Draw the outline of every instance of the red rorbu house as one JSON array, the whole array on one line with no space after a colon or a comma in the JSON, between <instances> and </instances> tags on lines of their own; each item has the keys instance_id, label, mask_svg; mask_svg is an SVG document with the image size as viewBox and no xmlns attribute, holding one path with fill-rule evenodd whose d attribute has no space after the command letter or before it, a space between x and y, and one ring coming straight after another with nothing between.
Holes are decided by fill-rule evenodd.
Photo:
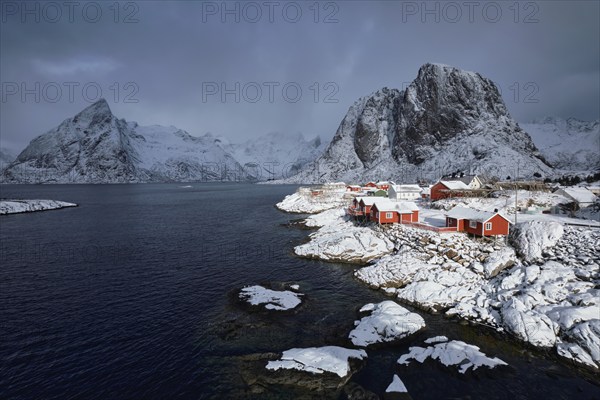
<instances>
[{"instance_id":1,"label":"red rorbu house","mask_svg":"<svg viewBox=\"0 0 600 400\"><path fill-rule=\"evenodd\" d=\"M376 188L377 186L375 182L374 182L371 181L367 183L363 186L365 187L372 188Z\"/></svg>"},{"instance_id":2,"label":"red rorbu house","mask_svg":"<svg viewBox=\"0 0 600 400\"><path fill-rule=\"evenodd\" d=\"M360 192L362 189L360 185L347 185L346 188L347 191L352 192Z\"/></svg>"},{"instance_id":3,"label":"red rorbu house","mask_svg":"<svg viewBox=\"0 0 600 400\"><path fill-rule=\"evenodd\" d=\"M381 198L373 197L355 197L352 204L349 209L349 214L356 217L360 216L364 216L368 218L370 217L370 212L371 208L376 200L381 201Z\"/></svg>"},{"instance_id":4,"label":"red rorbu house","mask_svg":"<svg viewBox=\"0 0 600 400\"><path fill-rule=\"evenodd\" d=\"M468 185L461 181L440 181L435 184L431 187L430 194L430 199L433 201L445 198L452 197L460 197L463 192L470 190Z\"/></svg>"},{"instance_id":5,"label":"red rorbu house","mask_svg":"<svg viewBox=\"0 0 600 400\"><path fill-rule=\"evenodd\" d=\"M379 199L371 208L370 211L371 220L380 224L401 223L401 224L405 223L418 222L419 216L419 210L415 203L411 202L395 202L387 200L387 201Z\"/></svg>"},{"instance_id":6,"label":"red rorbu house","mask_svg":"<svg viewBox=\"0 0 600 400\"><path fill-rule=\"evenodd\" d=\"M508 235L509 231L510 221L504 216L497 212L490 212L480 211L464 207L454 207L446 216L446 227L456 227L458 232L465 232L479 236L487 236Z\"/></svg>"},{"instance_id":7,"label":"red rorbu house","mask_svg":"<svg viewBox=\"0 0 600 400\"><path fill-rule=\"evenodd\" d=\"M387 191L389 188L393 183L393 182L384 181L380 181L375 184L378 189Z\"/></svg>"}]
</instances>

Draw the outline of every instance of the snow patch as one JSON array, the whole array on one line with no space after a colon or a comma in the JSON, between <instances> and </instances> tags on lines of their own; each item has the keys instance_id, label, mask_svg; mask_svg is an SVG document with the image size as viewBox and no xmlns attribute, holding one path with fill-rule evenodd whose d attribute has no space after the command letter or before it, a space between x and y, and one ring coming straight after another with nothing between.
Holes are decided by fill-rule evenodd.
<instances>
[{"instance_id":1,"label":"snow patch","mask_svg":"<svg viewBox=\"0 0 600 400\"><path fill-rule=\"evenodd\" d=\"M363 350L355 350L334 346L323 346L325 347L302 348L296 348L284 351L280 359L276 361L269 361L266 368L270 370L289 369L294 369L317 374L321 374L327 372L335 374L342 378L346 376L350 373L349 359L356 359L361 360L367 357L367 353Z\"/></svg>"},{"instance_id":2,"label":"snow patch","mask_svg":"<svg viewBox=\"0 0 600 400\"><path fill-rule=\"evenodd\" d=\"M410 347L409 353L402 355L398 360L399 364L408 365L411 359L415 360L422 363L429 358L436 360L446 366L457 366L460 373L464 373L471 368L474 370L482 366L493 368L500 365L509 365L499 358L491 358L482 353L477 346L471 345L461 341L454 340L449 342L436 344L425 348L421 347Z\"/></svg>"},{"instance_id":3,"label":"snow patch","mask_svg":"<svg viewBox=\"0 0 600 400\"><path fill-rule=\"evenodd\" d=\"M293 309L301 303L300 294L289 291L276 291L257 285L243 288L239 293L239 297L252 305L264 305L265 308L271 310L288 310Z\"/></svg>"}]
</instances>

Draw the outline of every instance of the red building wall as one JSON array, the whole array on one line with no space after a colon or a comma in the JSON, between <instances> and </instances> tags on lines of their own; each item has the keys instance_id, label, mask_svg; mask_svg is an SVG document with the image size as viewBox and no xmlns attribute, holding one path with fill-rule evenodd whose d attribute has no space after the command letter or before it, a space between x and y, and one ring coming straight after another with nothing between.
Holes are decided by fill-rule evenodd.
<instances>
[{"instance_id":1,"label":"red building wall","mask_svg":"<svg viewBox=\"0 0 600 400\"><path fill-rule=\"evenodd\" d=\"M461 231L480 236L485 236L508 235L510 223L505 219L499 215L496 215L486 222L492 224L491 230L482 230L483 226L483 223L477 222L475 227L470 227L470 221L465 219L460 219L446 218L446 227L453 227L457 226L457 231Z\"/></svg>"},{"instance_id":2,"label":"red building wall","mask_svg":"<svg viewBox=\"0 0 600 400\"><path fill-rule=\"evenodd\" d=\"M440 182L437 183L431 187L430 195L430 199L434 201L448 197L448 193L441 191L443 190L447 190L447 187Z\"/></svg>"},{"instance_id":3,"label":"red building wall","mask_svg":"<svg viewBox=\"0 0 600 400\"><path fill-rule=\"evenodd\" d=\"M508 235L510 223L504 218L499 215L495 215L495 216L491 218L488 222L492 223L492 230L486 230L485 233L486 236L495 235Z\"/></svg>"}]
</instances>

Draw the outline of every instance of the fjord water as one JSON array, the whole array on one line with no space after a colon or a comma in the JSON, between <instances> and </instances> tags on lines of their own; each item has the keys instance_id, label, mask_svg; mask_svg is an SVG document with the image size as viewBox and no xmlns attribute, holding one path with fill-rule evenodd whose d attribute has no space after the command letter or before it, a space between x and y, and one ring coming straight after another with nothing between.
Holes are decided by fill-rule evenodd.
<instances>
[{"instance_id":1,"label":"fjord water","mask_svg":"<svg viewBox=\"0 0 600 400\"><path fill-rule=\"evenodd\" d=\"M350 345L345 339L362 304L386 299L382 293L371 290L352 277L354 266L300 259L292 254L293 246L305 240L309 232L286 224L299 216L279 212L273 205L297 187L293 186L206 183L186 184L1 186L0 198L44 198L79 203L77 208L0 217L0 399L46 399L281 398L286 397L283 391L268 391L261 395L249 395L243 381L241 357L252 353L277 352L290 348L329 345ZM352 380L381 396L394 373L398 373L415 399L453 398L519 399L534 398L600 398L599 376L563 363L551 352L532 350L486 328L476 328L420 312L428 324L427 330L392 346L370 349L367 366ZM412 345L423 345L423 339L437 334L479 345L482 351L510 363L508 370L462 375L432 363L396 368L394 361ZM253 313L239 307L233 299L235 291L245 285L264 283L279 284L298 283L307 299L295 314Z\"/></svg>"}]
</instances>

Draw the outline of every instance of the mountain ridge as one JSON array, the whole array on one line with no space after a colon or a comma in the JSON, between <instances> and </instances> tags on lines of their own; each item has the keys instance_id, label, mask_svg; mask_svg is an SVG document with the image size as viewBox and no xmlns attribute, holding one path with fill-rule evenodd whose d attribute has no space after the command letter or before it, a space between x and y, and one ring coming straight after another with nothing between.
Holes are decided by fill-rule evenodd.
<instances>
[{"instance_id":1,"label":"mountain ridge","mask_svg":"<svg viewBox=\"0 0 600 400\"><path fill-rule=\"evenodd\" d=\"M527 175L538 173L545 175L552 173L552 169L526 132L511 118L494 82L478 74L442 64L427 64L420 68L417 76L405 90L383 88L359 99L350 107L324 154L297 174L282 181L286 183L316 183L328 181L363 181L375 179L391 179L413 181L423 178L436 179L449 171L460 170L498 176L516 174L516 166L520 165L520 173Z\"/></svg>"}]
</instances>

